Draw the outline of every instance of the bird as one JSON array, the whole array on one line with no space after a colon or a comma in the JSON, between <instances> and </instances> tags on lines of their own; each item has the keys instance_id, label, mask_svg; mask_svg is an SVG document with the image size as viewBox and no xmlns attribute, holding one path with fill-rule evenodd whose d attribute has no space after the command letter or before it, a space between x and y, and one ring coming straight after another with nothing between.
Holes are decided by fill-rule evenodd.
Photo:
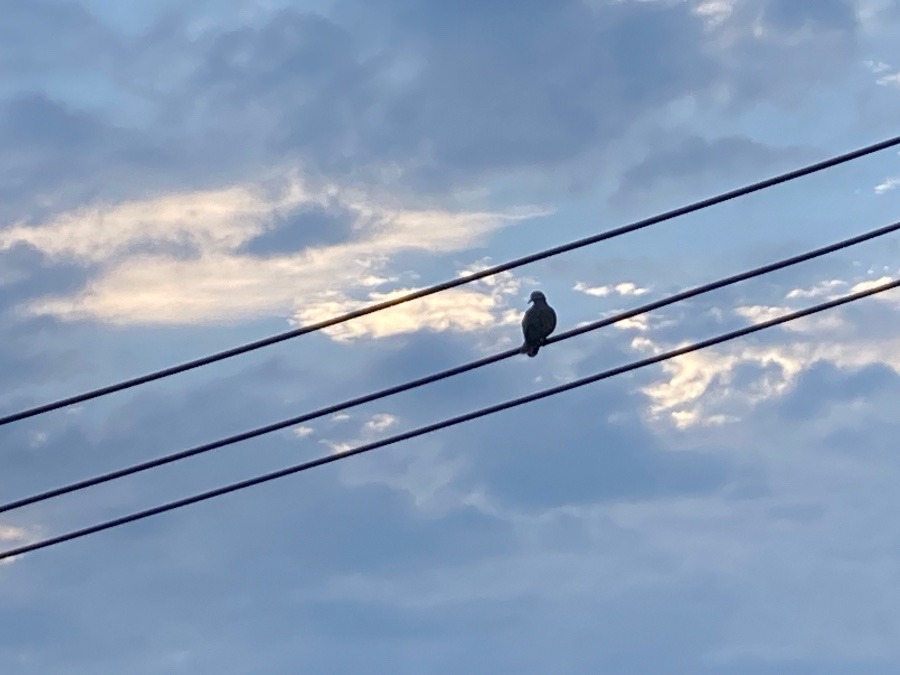
<instances>
[{"instance_id":1,"label":"bird","mask_svg":"<svg viewBox=\"0 0 900 675\"><path fill-rule=\"evenodd\" d=\"M520 351L530 357L534 357L538 353L540 346L546 344L546 338L552 333L556 326L557 319L555 311L547 303L545 295L540 291L533 291L528 302L533 305L526 310L522 322L524 341Z\"/></svg>"}]
</instances>

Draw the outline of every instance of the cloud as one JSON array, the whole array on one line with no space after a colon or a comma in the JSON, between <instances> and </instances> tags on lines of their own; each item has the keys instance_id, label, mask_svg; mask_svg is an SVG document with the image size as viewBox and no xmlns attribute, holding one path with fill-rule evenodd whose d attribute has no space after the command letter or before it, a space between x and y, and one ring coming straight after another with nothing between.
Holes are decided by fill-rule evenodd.
<instances>
[{"instance_id":1,"label":"cloud","mask_svg":"<svg viewBox=\"0 0 900 675\"><path fill-rule=\"evenodd\" d=\"M890 70L891 66L883 61L874 61L868 60L863 63L874 74L878 74L883 73Z\"/></svg>"},{"instance_id":2,"label":"cloud","mask_svg":"<svg viewBox=\"0 0 900 675\"><path fill-rule=\"evenodd\" d=\"M649 317L646 315L638 315L638 316L623 320L616 323L614 325L617 329L624 330L635 330L643 332L649 330Z\"/></svg>"},{"instance_id":3,"label":"cloud","mask_svg":"<svg viewBox=\"0 0 900 675\"><path fill-rule=\"evenodd\" d=\"M819 410L790 423L773 420L781 401L711 438L691 435L692 450L673 448L668 434L651 434L636 416L643 404L624 378L557 398L551 403L349 461L289 483L220 500L214 508L199 508L30 557L2 589L4 611L20 615L6 639L40 656L40 668L118 669L139 661L148 672L184 650L186 667L224 671L248 664L285 672L301 653L305 663L364 670L374 642L380 659L406 658L429 672L452 672L523 659L522 672L592 672L628 664L652 671L663 660L681 671L724 670L766 656L798 663L894 654L893 623L882 637L893 598L884 597L890 541L897 462L873 462L871 452L893 457L886 427L850 452L821 432ZM838 404L867 392L869 403L831 428L855 434L892 420L898 379L885 377L873 388L871 372L854 381L837 368L814 379L799 379L802 401L813 391ZM98 656L94 629L113 639L141 632L140 645ZM302 622L311 644L293 642L287 656L277 649L290 622ZM85 592L103 599L86 620L77 601ZM450 339L446 336L425 336L401 356ZM442 410L462 395L453 381L443 395ZM124 622L138 602L146 627ZM466 651L484 647L488 660L468 661ZM181 616L171 630L158 628L161 616ZM495 375L482 381L489 387L516 385ZM68 641L73 626L86 626L90 635ZM132 488L155 501L154 485ZM202 408L202 397L172 403ZM346 646L323 657L322 644ZM279 441L260 446L265 453L278 451ZM649 638L657 647L651 656L642 647ZM117 565L99 565L116 553ZM373 375L354 372L354 382ZM244 647L250 640L263 656ZM246 614L262 607L261 619ZM148 584L134 585L138 572ZM230 391L217 382L212 391Z\"/></svg>"},{"instance_id":4,"label":"cloud","mask_svg":"<svg viewBox=\"0 0 900 675\"><path fill-rule=\"evenodd\" d=\"M714 29L726 21L731 15L735 8L735 0L702 0L696 3L694 10L699 16L703 17L706 24L709 29Z\"/></svg>"},{"instance_id":5,"label":"cloud","mask_svg":"<svg viewBox=\"0 0 900 675\"><path fill-rule=\"evenodd\" d=\"M140 48L119 57L114 80L121 90L129 82L148 82L140 95L141 121L152 119L155 125L140 137L186 181L192 176L229 175L272 158L298 160L332 177L351 175L425 191L444 191L448 186L481 184L477 178L508 170L538 171L576 161L623 138L644 117L653 116L668 102L709 87L717 72L714 60L702 49L703 23L686 7L604 3L591 11L579 0L567 0L549 7L534 2L518 7L514 22L491 9L473 6L446 11L419 4L388 1L374 3L346 2L333 12L319 14L276 5L244 23L205 20L199 30L175 12L141 36ZM603 75L589 78L586 63ZM137 136L122 143L126 149L137 144ZM453 46L460 41L469 46L462 52Z\"/></svg>"},{"instance_id":6,"label":"cloud","mask_svg":"<svg viewBox=\"0 0 900 675\"><path fill-rule=\"evenodd\" d=\"M825 313L795 320L782 325L784 330L802 332L815 332L836 329L843 325L842 320L835 314ZM735 308L734 313L746 319L752 324L761 323L775 319L791 312L792 308L781 306L753 305L751 306L743 306Z\"/></svg>"},{"instance_id":7,"label":"cloud","mask_svg":"<svg viewBox=\"0 0 900 675\"><path fill-rule=\"evenodd\" d=\"M877 75L876 84L880 86L900 86L900 72L893 73L887 72L892 69L890 65L882 61L866 61L865 64L873 74Z\"/></svg>"},{"instance_id":8,"label":"cloud","mask_svg":"<svg viewBox=\"0 0 900 675\"><path fill-rule=\"evenodd\" d=\"M785 299L810 298L831 297L837 291L848 285L847 282L839 279L832 279L823 281L807 289L797 288L791 290L785 295Z\"/></svg>"},{"instance_id":9,"label":"cloud","mask_svg":"<svg viewBox=\"0 0 900 675\"><path fill-rule=\"evenodd\" d=\"M365 425L365 429L370 432L382 433L395 426L398 420L392 415L385 413L381 413L373 416Z\"/></svg>"},{"instance_id":10,"label":"cloud","mask_svg":"<svg viewBox=\"0 0 900 675\"><path fill-rule=\"evenodd\" d=\"M605 297L612 294L625 297L630 296L640 296L650 292L649 288L641 287L632 282L622 282L612 285L592 287L583 282L577 282L572 290L596 297Z\"/></svg>"},{"instance_id":11,"label":"cloud","mask_svg":"<svg viewBox=\"0 0 900 675\"><path fill-rule=\"evenodd\" d=\"M900 186L900 177L890 177L885 179L882 183L878 184L874 189L875 194L882 195Z\"/></svg>"},{"instance_id":12,"label":"cloud","mask_svg":"<svg viewBox=\"0 0 900 675\"><path fill-rule=\"evenodd\" d=\"M294 311L302 321L311 321L360 304L347 294L391 279L379 276L399 253L414 251L436 254L464 249L498 228L542 212L530 208L502 213L411 209L379 203L355 192L331 187L316 192L294 177L289 177L284 188L267 192L255 186L238 186L221 190L184 193L69 212L37 225L18 224L0 232L0 248L29 245L52 259L70 260L96 270L83 289L71 296L47 297L29 303L30 312L71 320L92 319L115 324L195 324L249 319ZM466 330L498 321L489 311L497 305L497 297L464 290L420 302L428 309L422 314L406 308L332 331L332 335L359 335L371 331L381 336L415 329L422 324L441 330L451 325ZM336 202L354 219L347 239L336 243L304 245L294 239L260 257L246 247L267 232L280 229L289 214L329 202ZM368 300L399 295L369 292Z\"/></svg>"},{"instance_id":13,"label":"cloud","mask_svg":"<svg viewBox=\"0 0 900 675\"><path fill-rule=\"evenodd\" d=\"M857 283L851 287L851 293L856 293L865 291L888 283L895 280L893 277L884 276L876 279L872 279ZM900 289L895 288L885 292L872 296L874 300L883 302L896 303L900 300Z\"/></svg>"},{"instance_id":14,"label":"cloud","mask_svg":"<svg viewBox=\"0 0 900 675\"><path fill-rule=\"evenodd\" d=\"M708 424L719 415L737 419L764 401L777 399L789 391L799 375L821 360L839 367L850 369L882 364L900 374L900 351L888 332L869 333L865 328L868 322L857 316L855 326L840 311L833 311L823 316L811 317L784 326L797 336L786 343L773 342L765 346L728 345L690 353L665 362L662 366L664 376L654 383L641 388L648 398L649 413L654 419L668 420L679 428ZM756 323L786 313L788 308L759 306L737 308L736 313ZM666 347L645 336L635 347L643 351L658 352Z\"/></svg>"},{"instance_id":15,"label":"cloud","mask_svg":"<svg viewBox=\"0 0 900 675\"><path fill-rule=\"evenodd\" d=\"M622 296L640 296L648 293L651 289L639 287L635 284L630 282L623 282L615 286L615 289L618 294Z\"/></svg>"},{"instance_id":16,"label":"cloud","mask_svg":"<svg viewBox=\"0 0 900 675\"><path fill-rule=\"evenodd\" d=\"M857 23L856 13L854 3L850 0L825 0L814 5L799 5L788 0L770 0L763 4L763 21L770 26L785 30L797 30L808 27L813 27L826 30L845 30L854 28Z\"/></svg>"},{"instance_id":17,"label":"cloud","mask_svg":"<svg viewBox=\"0 0 900 675\"><path fill-rule=\"evenodd\" d=\"M37 225L17 224L0 231L0 247L7 249L23 244L29 245L52 259L69 259L85 264L98 263L112 263L131 254L152 251L159 245L183 246L195 253L227 253L262 232L266 221L277 214L314 200L298 182L283 194L271 197L250 188L240 186L219 190L165 195L157 198L80 209L59 215Z\"/></svg>"},{"instance_id":18,"label":"cloud","mask_svg":"<svg viewBox=\"0 0 900 675\"><path fill-rule=\"evenodd\" d=\"M469 332L517 323L520 319L518 313L507 310L503 297L496 294L466 290L455 289L361 317L352 321L324 329L325 333L337 340L350 340L362 337L381 338L389 336L416 332L425 329L436 331L451 330ZM417 289L400 289L387 293L370 293L366 301L353 301L345 299L323 299L297 311L296 325L307 325L358 309L369 304L385 302L412 292Z\"/></svg>"},{"instance_id":19,"label":"cloud","mask_svg":"<svg viewBox=\"0 0 900 675\"><path fill-rule=\"evenodd\" d=\"M34 201L17 196L38 191L47 210L63 210L92 199L121 200L148 193L249 182L268 166L301 165L336 180L350 178L408 191L444 194L454 186L481 186L506 172L554 173L569 182L581 180L600 152L637 143L648 125L662 124L669 106L690 101L701 111L716 112L726 100L741 106L769 100L798 99L821 81L833 81L855 30L852 12L836 0L803 10L778 2L723 3L589 3L573 0L547 5L532 1L517 8L515 20L490 8L473 5L448 11L413 2L352 0L328 10L301 11L288 5L231 2L227 19L215 5L139 12L148 17L121 34L114 28L125 15L102 4L86 8L42 2L16 9L22 23L36 27L26 45L18 35L7 53L35 65L32 80L8 98L6 171L0 161L0 192L8 198L2 206L15 220L33 210ZM60 41L48 27L79 26Z\"/></svg>"},{"instance_id":20,"label":"cloud","mask_svg":"<svg viewBox=\"0 0 900 675\"><path fill-rule=\"evenodd\" d=\"M0 526L0 541L7 543L13 543L22 542L28 539L28 535L24 529L6 525Z\"/></svg>"},{"instance_id":21,"label":"cloud","mask_svg":"<svg viewBox=\"0 0 900 675\"><path fill-rule=\"evenodd\" d=\"M4 550L26 545L38 540L37 532L31 532L24 528L0 523L0 543ZM18 555L7 559L0 561L0 566L11 565L17 561Z\"/></svg>"},{"instance_id":22,"label":"cloud","mask_svg":"<svg viewBox=\"0 0 900 675\"><path fill-rule=\"evenodd\" d=\"M612 292L612 288L609 286L601 286L593 287L589 286L583 282L578 282L573 288L573 290L597 297L606 297Z\"/></svg>"},{"instance_id":23,"label":"cloud","mask_svg":"<svg viewBox=\"0 0 900 675\"><path fill-rule=\"evenodd\" d=\"M727 174L734 181L772 167L796 161L809 155L809 150L797 147L776 148L743 136L730 136L710 140L701 136L683 137L675 143L670 139L671 133L661 134L659 143L654 145L645 159L626 170L620 178L618 188L611 198L613 204L625 204L632 201L637 197L677 185L704 183Z\"/></svg>"}]
</instances>

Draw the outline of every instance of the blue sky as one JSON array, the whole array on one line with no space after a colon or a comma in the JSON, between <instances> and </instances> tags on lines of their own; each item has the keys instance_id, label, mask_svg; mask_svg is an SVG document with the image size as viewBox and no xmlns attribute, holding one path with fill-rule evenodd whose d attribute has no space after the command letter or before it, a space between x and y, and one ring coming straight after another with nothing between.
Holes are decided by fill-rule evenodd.
<instances>
[{"instance_id":1,"label":"blue sky","mask_svg":"<svg viewBox=\"0 0 900 675\"><path fill-rule=\"evenodd\" d=\"M542 0L435 3L422 0L218 1L0 0L0 411L8 412L219 350L614 226L897 134L900 105L900 3L895 0ZM14 673L648 673L881 673L900 668L900 541L896 412L900 403L900 299L895 293L460 427L0 565L0 671ZM195 372L0 429L0 493L5 501L280 419L508 348L520 340L518 322L532 289L544 289L565 327L897 220L900 155L891 150L788 185ZM0 544L5 549L523 394L793 309L900 273L900 239L894 236L681 305L427 388L0 518Z\"/></svg>"}]
</instances>

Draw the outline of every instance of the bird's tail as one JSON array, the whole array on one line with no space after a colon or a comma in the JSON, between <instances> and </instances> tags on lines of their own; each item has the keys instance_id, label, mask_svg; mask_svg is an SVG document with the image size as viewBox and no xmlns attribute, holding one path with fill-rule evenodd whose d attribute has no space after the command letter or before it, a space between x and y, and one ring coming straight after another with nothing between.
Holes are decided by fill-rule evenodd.
<instances>
[{"instance_id":1,"label":"bird's tail","mask_svg":"<svg viewBox=\"0 0 900 675\"><path fill-rule=\"evenodd\" d=\"M530 357L535 357L539 350L540 346L539 344L530 344L527 342L523 344L520 350L521 353L526 354Z\"/></svg>"}]
</instances>

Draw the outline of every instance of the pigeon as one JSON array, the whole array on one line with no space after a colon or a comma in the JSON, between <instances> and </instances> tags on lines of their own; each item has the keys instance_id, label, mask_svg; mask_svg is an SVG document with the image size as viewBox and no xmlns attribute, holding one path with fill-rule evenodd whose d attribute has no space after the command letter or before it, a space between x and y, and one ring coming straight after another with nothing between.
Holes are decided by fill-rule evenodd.
<instances>
[{"instance_id":1,"label":"pigeon","mask_svg":"<svg viewBox=\"0 0 900 675\"><path fill-rule=\"evenodd\" d=\"M546 338L552 333L556 326L557 319L555 311L547 303L545 295L539 291L534 291L530 297L529 303L533 303L532 307L528 308L523 317L522 324L524 343L520 351L533 358L538 353L540 346L546 344Z\"/></svg>"}]
</instances>

